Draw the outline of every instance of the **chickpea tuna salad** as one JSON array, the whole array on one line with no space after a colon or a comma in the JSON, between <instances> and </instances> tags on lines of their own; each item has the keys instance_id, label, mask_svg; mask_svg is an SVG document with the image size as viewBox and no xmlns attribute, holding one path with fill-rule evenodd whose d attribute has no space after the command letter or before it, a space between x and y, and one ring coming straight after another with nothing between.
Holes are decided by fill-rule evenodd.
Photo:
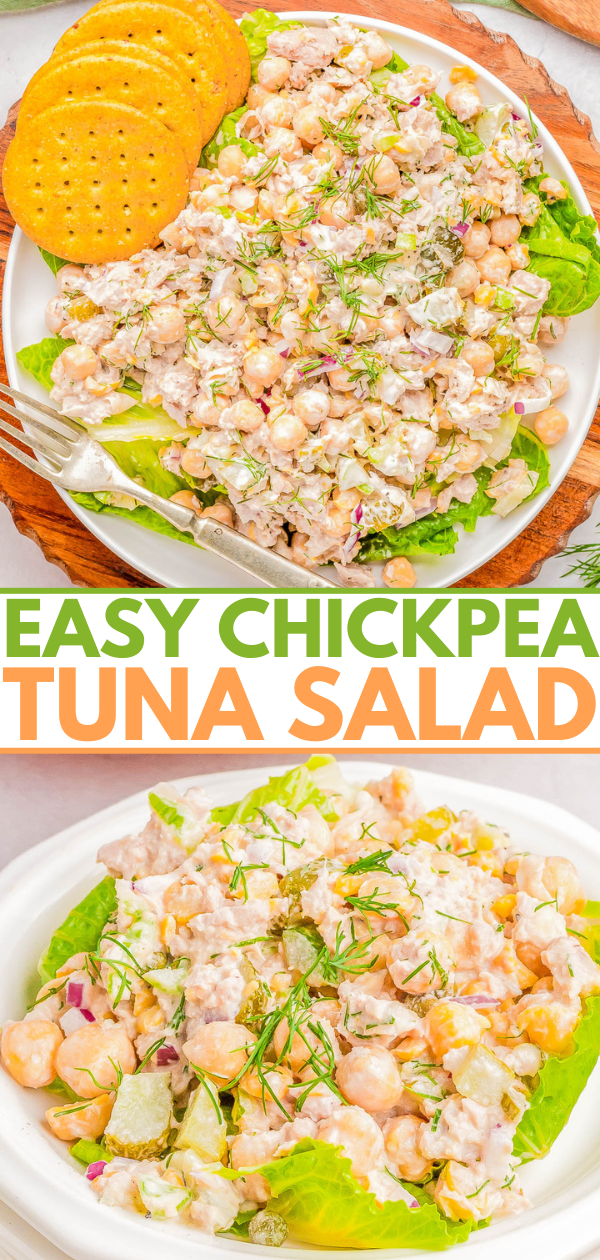
<instances>
[{"instance_id":1,"label":"chickpea tuna salad","mask_svg":"<svg viewBox=\"0 0 600 1260\"><path fill-rule=\"evenodd\" d=\"M600 293L600 255L594 218L580 214L566 184L545 174L543 150L533 116L519 117L505 101L484 105L474 69L456 64L443 98L436 92L441 76L425 65L408 65L380 35L342 16L315 28L259 10L241 20L253 67L246 103L225 117L192 176L188 205L160 234L163 244L122 262L77 266L46 255L59 284L45 314L51 337L18 353L20 364L43 382L60 413L80 420L109 447L126 471L162 495L216 518L309 568L332 562L344 584L374 585L373 562L384 561L383 583L410 587L416 579L409 557L453 553L459 538L455 526L473 530L480 515L504 516L549 486L548 448L563 438L570 420L556 404L570 386L567 370L545 356L563 337L570 317L592 306ZM124 516L190 542L134 498L102 494L74 496L88 508Z\"/></svg>"},{"instance_id":2,"label":"chickpea tuna salad","mask_svg":"<svg viewBox=\"0 0 600 1260\"><path fill-rule=\"evenodd\" d=\"M22 1021L4 1023L1 1041L2 1064L20 1085L58 1094L44 1115L48 1133L68 1144L102 1204L273 1246L286 1240L340 1247L443 1247L463 1240L476 1228L528 1208L518 1165L546 1154L568 1118L600 1051L600 903L588 902L571 861L525 852L498 826L442 805L424 812L409 771L399 768L363 788L346 782L332 757L316 756L227 807L214 807L202 788L161 784L150 794L151 818L141 833L106 844L97 855L109 873L59 927L38 965L43 984Z\"/></svg>"}]
</instances>

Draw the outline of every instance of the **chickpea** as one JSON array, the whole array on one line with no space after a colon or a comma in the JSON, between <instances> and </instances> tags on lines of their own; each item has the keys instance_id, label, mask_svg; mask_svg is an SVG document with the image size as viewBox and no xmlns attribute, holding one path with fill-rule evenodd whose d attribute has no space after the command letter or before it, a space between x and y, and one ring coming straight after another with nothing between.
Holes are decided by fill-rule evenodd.
<instances>
[{"instance_id":1,"label":"chickpea","mask_svg":"<svg viewBox=\"0 0 600 1260\"><path fill-rule=\"evenodd\" d=\"M264 126L274 127L291 128L295 107L293 101L283 96L271 96L260 109L260 116Z\"/></svg>"},{"instance_id":2,"label":"chickpea","mask_svg":"<svg viewBox=\"0 0 600 1260\"><path fill-rule=\"evenodd\" d=\"M32 1019L10 1024L3 1029L0 1045L0 1052L3 1063L9 1073L20 1085L30 1088L42 1088L52 1083L57 1073L55 1062L57 1051L63 1040L61 1029L51 1021Z\"/></svg>"},{"instance_id":3,"label":"chickpea","mask_svg":"<svg viewBox=\"0 0 600 1260\"><path fill-rule=\"evenodd\" d=\"M485 253L489 245L491 237L490 229L483 223L477 221L472 224L464 238L464 246L465 254L468 258L477 259L481 258Z\"/></svg>"},{"instance_id":4,"label":"chickpea","mask_svg":"<svg viewBox=\"0 0 600 1260\"><path fill-rule=\"evenodd\" d=\"M173 915L178 925L186 924L192 918L201 912L204 902L202 889L196 883L187 883L179 880L168 886L164 894L163 901L165 913L169 915Z\"/></svg>"},{"instance_id":5,"label":"chickpea","mask_svg":"<svg viewBox=\"0 0 600 1260\"><path fill-rule=\"evenodd\" d=\"M72 294L81 290L81 283L84 276L83 269L73 264L68 264L60 268L57 274L57 284L60 294Z\"/></svg>"},{"instance_id":6,"label":"chickpea","mask_svg":"<svg viewBox=\"0 0 600 1260\"><path fill-rule=\"evenodd\" d=\"M301 156L303 152L302 141L295 131L280 127L275 127L266 137L264 143L264 150L267 158L273 158L279 155L285 162L290 163Z\"/></svg>"},{"instance_id":7,"label":"chickpea","mask_svg":"<svg viewBox=\"0 0 600 1260\"><path fill-rule=\"evenodd\" d=\"M202 511L202 506L196 495L190 490L179 491L170 497L169 501L180 505L194 511L199 516Z\"/></svg>"},{"instance_id":8,"label":"chickpea","mask_svg":"<svg viewBox=\"0 0 600 1260\"><path fill-rule=\"evenodd\" d=\"M116 1089L118 1082L118 1067L125 1074L133 1073L137 1063L135 1051L131 1041L121 1026L115 1024L108 1028L96 1023L78 1029L67 1037L61 1044L56 1055L56 1072L81 1098L95 1098L110 1089Z\"/></svg>"},{"instance_id":9,"label":"chickpea","mask_svg":"<svg viewBox=\"0 0 600 1260\"><path fill-rule=\"evenodd\" d=\"M398 190L401 180L400 171L391 158L384 155L369 163L366 169L368 180L379 194L386 195L392 195Z\"/></svg>"},{"instance_id":10,"label":"chickpea","mask_svg":"<svg viewBox=\"0 0 600 1260\"><path fill-rule=\"evenodd\" d=\"M87 1106L73 1111L73 1105L48 1109L45 1114L46 1121L54 1135L61 1140L88 1139L95 1140L103 1134L111 1115L114 1103L114 1095L104 1094L90 1100Z\"/></svg>"},{"instance_id":11,"label":"chickpea","mask_svg":"<svg viewBox=\"0 0 600 1260\"><path fill-rule=\"evenodd\" d=\"M530 1041L549 1054L559 1054L571 1051L573 1033L579 1018L579 1011L558 1002L544 1000L545 994L541 993L539 1003L532 1003L516 1015L516 1024L519 1031L526 1031Z\"/></svg>"},{"instance_id":12,"label":"chickpea","mask_svg":"<svg viewBox=\"0 0 600 1260\"><path fill-rule=\"evenodd\" d=\"M551 177L546 177L540 183L539 190L546 193L547 203L552 204L558 200L562 200L568 198L568 192L558 180Z\"/></svg>"},{"instance_id":13,"label":"chickpea","mask_svg":"<svg viewBox=\"0 0 600 1260\"><path fill-rule=\"evenodd\" d=\"M275 1066L264 1071L265 1080L279 1101L283 1101L294 1081L293 1073L285 1066ZM256 1068L251 1070L243 1079L243 1090L253 1098L263 1099L264 1091L263 1082ZM270 1096L267 1090L266 1097Z\"/></svg>"},{"instance_id":14,"label":"chickpea","mask_svg":"<svg viewBox=\"0 0 600 1260\"><path fill-rule=\"evenodd\" d=\"M495 363L494 352L490 346L485 342L476 340L464 347L461 353L460 358L464 360L471 366L476 377L484 377L494 370Z\"/></svg>"},{"instance_id":15,"label":"chickpea","mask_svg":"<svg viewBox=\"0 0 600 1260\"><path fill-rule=\"evenodd\" d=\"M320 435L324 443L324 449L329 455L333 456L338 455L348 450L352 443L352 436L343 420L328 419L321 424Z\"/></svg>"},{"instance_id":16,"label":"chickpea","mask_svg":"<svg viewBox=\"0 0 600 1260\"><path fill-rule=\"evenodd\" d=\"M261 408L249 400L243 400L234 404L227 412L227 423L232 425L243 432L253 432L257 430L265 420L265 416Z\"/></svg>"},{"instance_id":17,"label":"chickpea","mask_svg":"<svg viewBox=\"0 0 600 1260\"><path fill-rule=\"evenodd\" d=\"M324 141L324 134L317 108L313 105L306 105L297 110L293 120L294 131L306 147L312 148Z\"/></svg>"},{"instance_id":18,"label":"chickpea","mask_svg":"<svg viewBox=\"0 0 600 1260\"><path fill-rule=\"evenodd\" d=\"M342 196L327 202L321 211L319 217L321 223L341 229L348 225L355 217L354 209L352 203Z\"/></svg>"},{"instance_id":19,"label":"chickpea","mask_svg":"<svg viewBox=\"0 0 600 1260\"><path fill-rule=\"evenodd\" d=\"M316 145L313 150L313 156L321 161L332 163L336 170L340 169L344 161L344 155L342 149L330 140L325 140Z\"/></svg>"},{"instance_id":20,"label":"chickpea","mask_svg":"<svg viewBox=\"0 0 600 1260\"><path fill-rule=\"evenodd\" d=\"M547 363L542 370L542 376L550 381L551 387L551 398L553 402L564 394L568 390L570 382L568 373L566 369L560 365Z\"/></svg>"},{"instance_id":21,"label":"chickpea","mask_svg":"<svg viewBox=\"0 0 600 1260\"><path fill-rule=\"evenodd\" d=\"M292 400L292 408L295 414L307 428L314 429L326 418L329 412L329 395L315 388L308 388L299 392Z\"/></svg>"},{"instance_id":22,"label":"chickpea","mask_svg":"<svg viewBox=\"0 0 600 1260\"><path fill-rule=\"evenodd\" d=\"M341 1060L336 1073L336 1082L349 1103L361 1107L369 1113L387 1110L397 1104L403 1091L403 1086L395 1059L388 1050L377 1047L368 1048L359 1046L354 1048Z\"/></svg>"},{"instance_id":23,"label":"chickpea","mask_svg":"<svg viewBox=\"0 0 600 1260\"><path fill-rule=\"evenodd\" d=\"M310 1023L314 1023L314 1017L312 1011L308 1011L300 1018L301 1032L295 1032L291 1042L283 1055L289 1036L289 1025L287 1019L283 1019L277 1027L274 1034L273 1043L277 1059L283 1058L284 1063L295 1075L308 1065L312 1053L316 1050L323 1053L323 1044L320 1038L306 1026ZM335 1035L325 1019L319 1017L319 1021L335 1052L336 1048Z\"/></svg>"},{"instance_id":24,"label":"chickpea","mask_svg":"<svg viewBox=\"0 0 600 1260\"><path fill-rule=\"evenodd\" d=\"M383 570L382 577L386 586L397 589L413 587L417 581L417 575L410 561L405 557L397 557L392 560L387 562Z\"/></svg>"},{"instance_id":25,"label":"chickpea","mask_svg":"<svg viewBox=\"0 0 600 1260\"><path fill-rule=\"evenodd\" d=\"M343 1148L343 1154L351 1160L351 1173L358 1178L363 1177L381 1162L384 1152L384 1145L382 1133L375 1120L362 1109L354 1106L338 1107L319 1127L317 1135L318 1139Z\"/></svg>"},{"instance_id":26,"label":"chickpea","mask_svg":"<svg viewBox=\"0 0 600 1260\"><path fill-rule=\"evenodd\" d=\"M289 77L291 70L291 63L286 57L266 55L258 65L257 70L258 83L270 92L276 92L281 88Z\"/></svg>"},{"instance_id":27,"label":"chickpea","mask_svg":"<svg viewBox=\"0 0 600 1260\"><path fill-rule=\"evenodd\" d=\"M582 886L575 865L568 859L556 856L545 858L542 880L544 885L547 889L550 897L556 897L559 913L566 915L581 912L585 899Z\"/></svg>"},{"instance_id":28,"label":"chickpea","mask_svg":"<svg viewBox=\"0 0 600 1260\"><path fill-rule=\"evenodd\" d=\"M447 286L455 287L461 297L465 298L474 292L480 282L480 274L475 262L470 259L464 259L448 273L445 282Z\"/></svg>"},{"instance_id":29,"label":"chickpea","mask_svg":"<svg viewBox=\"0 0 600 1260\"><path fill-rule=\"evenodd\" d=\"M234 209L242 211L244 213L251 213L254 209L258 200L258 191L253 187L249 187L245 185L236 185L230 190L229 197L229 203Z\"/></svg>"},{"instance_id":30,"label":"chickpea","mask_svg":"<svg viewBox=\"0 0 600 1260\"><path fill-rule=\"evenodd\" d=\"M58 334L68 321L64 312L64 304L61 296L56 296L51 298L46 307L45 316L45 322L49 331L54 334Z\"/></svg>"},{"instance_id":31,"label":"chickpea","mask_svg":"<svg viewBox=\"0 0 600 1260\"><path fill-rule=\"evenodd\" d=\"M199 449L192 447L186 447L181 458L181 468L192 476L199 479L204 479L212 475L210 467Z\"/></svg>"},{"instance_id":32,"label":"chickpea","mask_svg":"<svg viewBox=\"0 0 600 1260\"><path fill-rule=\"evenodd\" d=\"M524 194L519 217L521 223L527 226L533 226L536 222L541 212L541 202L538 196L534 192L529 192Z\"/></svg>"},{"instance_id":33,"label":"chickpea","mask_svg":"<svg viewBox=\"0 0 600 1260\"><path fill-rule=\"evenodd\" d=\"M428 1175L433 1165L420 1154L419 1139L424 1127L424 1121L413 1115L402 1115L389 1120L384 1126L383 1130L386 1154L397 1167L401 1176L412 1182L418 1182Z\"/></svg>"},{"instance_id":34,"label":"chickpea","mask_svg":"<svg viewBox=\"0 0 600 1260\"><path fill-rule=\"evenodd\" d=\"M64 349L60 356L61 364L71 380L82 380L89 375L93 375L98 367L99 361L97 355L90 346L75 344Z\"/></svg>"},{"instance_id":35,"label":"chickpea","mask_svg":"<svg viewBox=\"0 0 600 1260\"><path fill-rule=\"evenodd\" d=\"M274 219L275 215L275 199L273 194L265 189L260 189L258 196L258 200L257 205L260 216L265 219Z\"/></svg>"},{"instance_id":36,"label":"chickpea","mask_svg":"<svg viewBox=\"0 0 600 1260\"><path fill-rule=\"evenodd\" d=\"M286 412L275 420L271 429L271 440L276 449L286 452L292 451L306 440L308 434L308 430L299 418L291 412Z\"/></svg>"},{"instance_id":37,"label":"chickpea","mask_svg":"<svg viewBox=\"0 0 600 1260\"><path fill-rule=\"evenodd\" d=\"M232 177L238 179L242 177L248 159L241 146L235 145L229 145L220 152L218 156L217 167L219 174L225 178Z\"/></svg>"},{"instance_id":38,"label":"chickpea","mask_svg":"<svg viewBox=\"0 0 600 1260\"><path fill-rule=\"evenodd\" d=\"M255 110L261 107L266 101L272 93L259 83L252 83L249 89L247 97L247 103L250 110Z\"/></svg>"},{"instance_id":39,"label":"chickpea","mask_svg":"<svg viewBox=\"0 0 600 1260\"><path fill-rule=\"evenodd\" d=\"M569 422L565 413L555 407L551 406L538 413L534 422L534 428L537 435L545 445L552 446L558 443L565 435L569 426Z\"/></svg>"},{"instance_id":40,"label":"chickpea","mask_svg":"<svg viewBox=\"0 0 600 1260\"><path fill-rule=\"evenodd\" d=\"M190 191L199 191L203 189L212 182L212 173L205 169L198 167L193 172L190 179Z\"/></svg>"},{"instance_id":41,"label":"chickpea","mask_svg":"<svg viewBox=\"0 0 600 1260\"><path fill-rule=\"evenodd\" d=\"M130 362L130 355L115 339L104 344L100 350L100 356L114 367L121 368L126 368Z\"/></svg>"},{"instance_id":42,"label":"chickpea","mask_svg":"<svg viewBox=\"0 0 600 1260\"><path fill-rule=\"evenodd\" d=\"M244 373L253 388L260 392L273 385L283 370L284 360L274 349L268 346L262 346L248 352L245 356L243 361Z\"/></svg>"},{"instance_id":43,"label":"chickpea","mask_svg":"<svg viewBox=\"0 0 600 1260\"><path fill-rule=\"evenodd\" d=\"M559 344L564 338L569 323L569 319L551 315L542 317L540 321L538 335L537 339L540 344L550 346ZM556 365L547 365L553 367Z\"/></svg>"},{"instance_id":44,"label":"chickpea","mask_svg":"<svg viewBox=\"0 0 600 1260\"><path fill-rule=\"evenodd\" d=\"M501 214L499 218L491 221L490 230L491 240L492 244L504 248L506 248L516 243L521 231L521 224L517 216L513 214L509 215Z\"/></svg>"},{"instance_id":45,"label":"chickpea","mask_svg":"<svg viewBox=\"0 0 600 1260\"><path fill-rule=\"evenodd\" d=\"M393 55L393 50L390 46L377 32L368 31L363 34L362 43L368 58L371 63L374 70L382 68L388 64Z\"/></svg>"},{"instance_id":46,"label":"chickpea","mask_svg":"<svg viewBox=\"0 0 600 1260\"><path fill-rule=\"evenodd\" d=\"M477 74L471 67L464 65L458 64L453 66L449 76L450 81L453 85L463 81L473 81L477 78Z\"/></svg>"},{"instance_id":47,"label":"chickpea","mask_svg":"<svg viewBox=\"0 0 600 1260\"><path fill-rule=\"evenodd\" d=\"M496 246L492 246L475 262L483 280L494 285L506 285L510 276L511 270L510 261L503 250Z\"/></svg>"},{"instance_id":48,"label":"chickpea","mask_svg":"<svg viewBox=\"0 0 600 1260\"><path fill-rule=\"evenodd\" d=\"M506 250L506 254L513 270L523 270L528 267L530 260L530 255L528 247L526 243L521 243L517 242Z\"/></svg>"},{"instance_id":49,"label":"chickpea","mask_svg":"<svg viewBox=\"0 0 600 1260\"><path fill-rule=\"evenodd\" d=\"M446 93L445 102L449 110L454 113L460 122L465 122L478 115L482 112L483 108L482 98L475 84L466 80L462 79Z\"/></svg>"},{"instance_id":50,"label":"chickpea","mask_svg":"<svg viewBox=\"0 0 600 1260\"><path fill-rule=\"evenodd\" d=\"M231 1080L237 1076L245 1066L249 1052L256 1041L255 1034L232 1021L218 1021L200 1026L193 1038L184 1044L184 1053L192 1065L204 1071L218 1084Z\"/></svg>"},{"instance_id":51,"label":"chickpea","mask_svg":"<svg viewBox=\"0 0 600 1260\"><path fill-rule=\"evenodd\" d=\"M465 1046L472 1046L479 1043L483 1032L490 1026L489 1021L472 1008L450 1001L442 1001L432 1007L423 1019L422 1030L430 1045L435 1056L440 1061L449 1050Z\"/></svg>"},{"instance_id":52,"label":"chickpea","mask_svg":"<svg viewBox=\"0 0 600 1260\"><path fill-rule=\"evenodd\" d=\"M241 300L235 294L225 294L220 298L208 303L206 309L206 317L211 329L221 337L232 336L236 334L245 317L245 308Z\"/></svg>"},{"instance_id":53,"label":"chickpea","mask_svg":"<svg viewBox=\"0 0 600 1260\"><path fill-rule=\"evenodd\" d=\"M218 502L205 508L201 513L201 518L206 518L213 519L233 529L233 515L230 507L226 504L222 502Z\"/></svg>"},{"instance_id":54,"label":"chickpea","mask_svg":"<svg viewBox=\"0 0 600 1260\"><path fill-rule=\"evenodd\" d=\"M186 336L186 326L184 317L181 311L173 304L151 308L150 319L146 328L147 336L153 341L163 344L170 344Z\"/></svg>"},{"instance_id":55,"label":"chickpea","mask_svg":"<svg viewBox=\"0 0 600 1260\"><path fill-rule=\"evenodd\" d=\"M330 370L328 373L329 382L333 389L344 391L352 391L355 384L351 381L349 371L344 367L339 366Z\"/></svg>"},{"instance_id":56,"label":"chickpea","mask_svg":"<svg viewBox=\"0 0 600 1260\"><path fill-rule=\"evenodd\" d=\"M337 505L332 503L328 507L325 518L322 525L324 532L328 535L335 538L344 538L350 533L350 512L340 509Z\"/></svg>"}]
</instances>

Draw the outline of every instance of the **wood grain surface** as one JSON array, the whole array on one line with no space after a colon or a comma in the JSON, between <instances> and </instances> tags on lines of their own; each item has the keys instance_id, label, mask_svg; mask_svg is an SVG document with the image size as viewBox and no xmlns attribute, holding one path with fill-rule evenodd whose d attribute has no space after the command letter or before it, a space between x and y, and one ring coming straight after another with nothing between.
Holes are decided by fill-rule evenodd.
<instances>
[{"instance_id":1,"label":"wood grain surface","mask_svg":"<svg viewBox=\"0 0 600 1260\"><path fill-rule=\"evenodd\" d=\"M597 0L520 0L520 3L532 13L562 30L587 42L600 46L600 6Z\"/></svg>"},{"instance_id":2,"label":"wood grain surface","mask_svg":"<svg viewBox=\"0 0 600 1260\"><path fill-rule=\"evenodd\" d=\"M391 0L344 0L343 11L398 23L432 37L475 59L506 83L522 98L526 95L531 107L552 133L571 162L586 191L596 217L600 223L600 146L592 131L590 120L574 106L565 88L553 81L539 60L524 54L507 34L486 29L472 12L455 10L446 0L409 0L400 8ZM46 558L63 569L76 585L92 587L146 587L156 585L115 556L80 523L50 485L0 451L0 498L9 507L18 530L39 544ZM545 560L563 550L572 530L586 519L600 490L600 412L598 408L586 440L567 476L529 527L493 559L457 584L461 587L504 588L527 584L535 578ZM5 204L0 196L0 294L13 224ZM577 15L595 12L599 0L560 0L562 13ZM0 135L0 165L14 131L18 108L15 104ZM228 6L237 18L248 7L243 0L229 0ZM298 8L298 0L277 0L277 10ZM6 382L6 368L0 347L0 374ZM550 4L551 0L533 0L532 5ZM313 8L331 8L328 2Z\"/></svg>"}]
</instances>

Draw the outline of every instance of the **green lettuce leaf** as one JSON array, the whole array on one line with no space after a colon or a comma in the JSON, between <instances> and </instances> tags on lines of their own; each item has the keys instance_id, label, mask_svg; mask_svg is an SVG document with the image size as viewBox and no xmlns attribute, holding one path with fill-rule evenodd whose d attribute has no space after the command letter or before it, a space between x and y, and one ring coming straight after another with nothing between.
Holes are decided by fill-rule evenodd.
<instances>
[{"instance_id":1,"label":"green lettuce leaf","mask_svg":"<svg viewBox=\"0 0 600 1260\"><path fill-rule=\"evenodd\" d=\"M529 1109L524 1113L516 1132L512 1151L523 1163L545 1156L566 1124L573 1108L583 1090L600 1054L600 996L587 998L585 1012L574 1034L575 1051L567 1058L549 1057L539 1072L539 1084L532 1096Z\"/></svg>"},{"instance_id":2,"label":"green lettuce leaf","mask_svg":"<svg viewBox=\"0 0 600 1260\"><path fill-rule=\"evenodd\" d=\"M63 1102L77 1102L82 1101L81 1096L77 1095L58 1075L49 1085L44 1087L47 1092L57 1095Z\"/></svg>"},{"instance_id":3,"label":"green lettuce leaf","mask_svg":"<svg viewBox=\"0 0 600 1260\"><path fill-rule=\"evenodd\" d=\"M475 472L478 488L470 503L465 505L453 499L448 511L442 514L434 513L403 528L391 527L366 538L361 545L358 563L370 563L388 560L396 556L440 555L453 554L460 538L454 526L461 525L466 532L473 532L480 517L492 514L493 501L485 492L493 471L482 467ZM525 501L534 497L549 485L550 465L546 449L533 432L519 424L513 440L509 456L498 464L499 468L506 466L509 458L524 460L528 468L539 473L535 488Z\"/></svg>"},{"instance_id":4,"label":"green lettuce leaf","mask_svg":"<svg viewBox=\"0 0 600 1260\"><path fill-rule=\"evenodd\" d=\"M106 515L121 517L158 533L185 543L195 546L195 541L190 534L179 531L152 509L143 506L139 506L131 510L114 506L100 501L95 495L86 493L73 493L70 497L76 502L88 510Z\"/></svg>"},{"instance_id":5,"label":"green lettuce leaf","mask_svg":"<svg viewBox=\"0 0 600 1260\"><path fill-rule=\"evenodd\" d=\"M302 23L292 20L284 20L278 17L276 13L262 9L258 9L244 16L240 24L240 28L247 44L250 56L252 79L256 81L256 72L258 64L267 53L267 36L277 30L282 30L300 26Z\"/></svg>"},{"instance_id":6,"label":"green lettuce leaf","mask_svg":"<svg viewBox=\"0 0 600 1260\"><path fill-rule=\"evenodd\" d=\"M53 386L53 382L50 374L52 366L57 358L67 346L74 344L72 340L65 340L59 337L46 337L39 342L23 348L17 352L16 357L21 367L31 375L39 383L50 392Z\"/></svg>"},{"instance_id":7,"label":"green lettuce leaf","mask_svg":"<svg viewBox=\"0 0 600 1260\"><path fill-rule=\"evenodd\" d=\"M92 951L96 946L107 921L116 908L117 904L114 879L107 876L71 911L63 923L54 933L47 948L42 955L38 964L38 973L44 983L55 978L58 969L75 953Z\"/></svg>"},{"instance_id":8,"label":"green lettuce leaf","mask_svg":"<svg viewBox=\"0 0 600 1260\"><path fill-rule=\"evenodd\" d=\"M361 1188L351 1172L351 1162L329 1144L304 1138L290 1153L260 1168L272 1191L269 1207L284 1218L294 1239L317 1246L343 1248L414 1248L437 1251L466 1240L473 1227L472 1223L454 1223L443 1216L421 1187L406 1184L406 1188L419 1201L419 1208L411 1208L403 1201L387 1202L379 1208L374 1196Z\"/></svg>"},{"instance_id":9,"label":"green lettuce leaf","mask_svg":"<svg viewBox=\"0 0 600 1260\"><path fill-rule=\"evenodd\" d=\"M243 138L238 137L236 130L236 124L247 110L248 106L244 104L232 113L225 115L217 131L202 151L200 165L207 168L212 168L216 167L219 154L223 149L232 144L239 145L248 157L258 154L259 150L255 144Z\"/></svg>"},{"instance_id":10,"label":"green lettuce leaf","mask_svg":"<svg viewBox=\"0 0 600 1260\"><path fill-rule=\"evenodd\" d=\"M224 826L234 823L242 823L252 821L259 813L260 809L274 803L281 805L296 813L308 804L314 804L326 821L335 821L338 815L333 811L330 800L316 784L311 772L311 760L306 764L292 769L283 775L269 778L268 783L250 792L239 802L213 809L210 818Z\"/></svg>"},{"instance_id":11,"label":"green lettuce leaf","mask_svg":"<svg viewBox=\"0 0 600 1260\"><path fill-rule=\"evenodd\" d=\"M257 1213L258 1208L239 1210L234 1222L229 1226L227 1230L217 1230L218 1234L232 1235L249 1241L249 1231L248 1227L250 1222Z\"/></svg>"},{"instance_id":12,"label":"green lettuce leaf","mask_svg":"<svg viewBox=\"0 0 600 1260\"><path fill-rule=\"evenodd\" d=\"M70 1149L70 1154L77 1160L86 1166L101 1161L109 1162L113 1159L113 1155L107 1151L105 1147L99 1143L86 1139L79 1139Z\"/></svg>"},{"instance_id":13,"label":"green lettuce leaf","mask_svg":"<svg viewBox=\"0 0 600 1260\"><path fill-rule=\"evenodd\" d=\"M52 272L56 276L58 272L63 266L68 265L68 261L52 254L38 246L40 254Z\"/></svg>"},{"instance_id":14,"label":"green lettuce leaf","mask_svg":"<svg viewBox=\"0 0 600 1260\"><path fill-rule=\"evenodd\" d=\"M543 309L545 313L568 318L590 308L600 296L600 247L594 236L595 221L591 217L580 214L571 195L565 201L551 204L544 200L546 194L538 192L542 176L525 181L526 188L537 193L542 198L542 210L535 225L523 228L519 239L527 244L531 258L528 270L550 281L551 289Z\"/></svg>"},{"instance_id":15,"label":"green lettuce leaf","mask_svg":"<svg viewBox=\"0 0 600 1260\"><path fill-rule=\"evenodd\" d=\"M169 825L179 828L183 825L184 819L172 802L167 801L150 791L149 796L149 803L154 812Z\"/></svg>"},{"instance_id":16,"label":"green lettuce leaf","mask_svg":"<svg viewBox=\"0 0 600 1260\"><path fill-rule=\"evenodd\" d=\"M459 154L470 157L484 151L485 145L474 132L469 131L448 109L443 99L433 92L429 98L433 104L444 131L452 135L457 141ZM384 87L391 74L401 73L408 68L409 63L404 60L395 52L391 60L386 66L370 75L370 81L376 91L381 91Z\"/></svg>"}]
</instances>

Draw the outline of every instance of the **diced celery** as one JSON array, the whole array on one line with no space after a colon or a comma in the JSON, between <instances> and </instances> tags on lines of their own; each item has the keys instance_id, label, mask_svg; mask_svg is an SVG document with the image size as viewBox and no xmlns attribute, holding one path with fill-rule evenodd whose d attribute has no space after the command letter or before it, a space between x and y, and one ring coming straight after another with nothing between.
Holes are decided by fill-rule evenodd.
<instances>
[{"instance_id":1,"label":"diced celery","mask_svg":"<svg viewBox=\"0 0 600 1260\"><path fill-rule=\"evenodd\" d=\"M110 1162L113 1157L103 1146L96 1142L86 1139L79 1139L70 1149L70 1154L81 1163L87 1167L91 1164L104 1160Z\"/></svg>"},{"instance_id":2,"label":"diced celery","mask_svg":"<svg viewBox=\"0 0 600 1260\"><path fill-rule=\"evenodd\" d=\"M498 103L485 108L479 116L475 124L475 133L488 149L491 146L511 117L511 105L504 103Z\"/></svg>"},{"instance_id":3,"label":"diced celery","mask_svg":"<svg viewBox=\"0 0 600 1260\"><path fill-rule=\"evenodd\" d=\"M509 290L498 285L496 288L493 306L504 311L511 311L515 306L515 297Z\"/></svg>"},{"instance_id":4,"label":"diced celery","mask_svg":"<svg viewBox=\"0 0 600 1260\"><path fill-rule=\"evenodd\" d=\"M180 994L182 989L190 967L186 964L179 967L169 967L153 969L145 973L143 977L144 981L153 988L161 992L174 996Z\"/></svg>"},{"instance_id":5,"label":"diced celery","mask_svg":"<svg viewBox=\"0 0 600 1260\"><path fill-rule=\"evenodd\" d=\"M163 1180L158 1176L150 1174L139 1179L138 1184L139 1193L145 1208L157 1220L173 1218L187 1206L192 1197L191 1192L182 1187L171 1184Z\"/></svg>"},{"instance_id":6,"label":"diced celery","mask_svg":"<svg viewBox=\"0 0 600 1260\"><path fill-rule=\"evenodd\" d=\"M486 1107L499 1105L503 1103L504 1096L511 1088L515 1080L515 1074L491 1051L479 1043L471 1048L460 1066L453 1071L453 1080L456 1088L460 1094Z\"/></svg>"},{"instance_id":7,"label":"diced celery","mask_svg":"<svg viewBox=\"0 0 600 1260\"><path fill-rule=\"evenodd\" d=\"M218 1093L211 1081L203 1077L190 1099L174 1145L180 1149L191 1149L207 1163L220 1161L226 1150L226 1142L227 1126L219 1104Z\"/></svg>"},{"instance_id":8,"label":"diced celery","mask_svg":"<svg viewBox=\"0 0 600 1260\"><path fill-rule=\"evenodd\" d=\"M326 983L326 978L323 972L323 961L316 965L318 957L325 949L324 940L313 926L285 928L282 934L284 950L288 967L307 976L307 983L314 987L320 987Z\"/></svg>"},{"instance_id":9,"label":"diced celery","mask_svg":"<svg viewBox=\"0 0 600 1260\"><path fill-rule=\"evenodd\" d=\"M118 1090L114 1107L105 1134L106 1149L113 1154L133 1159L145 1159L159 1154L165 1149L172 1122L172 1100L169 1073L141 1073L124 1076Z\"/></svg>"},{"instance_id":10,"label":"diced celery","mask_svg":"<svg viewBox=\"0 0 600 1260\"><path fill-rule=\"evenodd\" d=\"M400 251L410 252L416 250L416 234L407 232L399 232L396 239L395 248Z\"/></svg>"}]
</instances>

